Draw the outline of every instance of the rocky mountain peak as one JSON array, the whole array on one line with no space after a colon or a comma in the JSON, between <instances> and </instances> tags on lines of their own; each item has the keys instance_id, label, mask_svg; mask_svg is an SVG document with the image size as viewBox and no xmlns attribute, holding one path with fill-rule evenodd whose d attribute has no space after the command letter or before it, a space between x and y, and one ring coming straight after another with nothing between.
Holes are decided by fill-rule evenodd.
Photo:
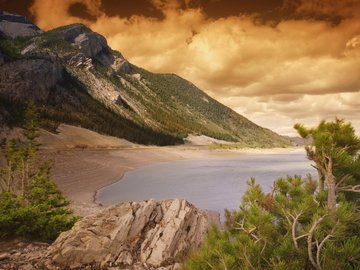
<instances>
[{"instance_id":1,"label":"rocky mountain peak","mask_svg":"<svg viewBox=\"0 0 360 270\"><path fill-rule=\"evenodd\" d=\"M113 50L108 46L107 41L103 36L93 31L84 25L78 23L56 29L53 31L59 31L65 40L73 45L79 49L83 53L85 57L90 58L99 62L103 65L112 67L116 73L122 72L127 73L131 73L131 69L130 65L126 59L119 53L115 54Z\"/></svg>"},{"instance_id":2,"label":"rocky mountain peak","mask_svg":"<svg viewBox=\"0 0 360 270\"><path fill-rule=\"evenodd\" d=\"M0 10L0 36L14 38L19 37L23 37L34 36L42 33L42 31L27 18L28 17L13 14Z\"/></svg>"},{"instance_id":3,"label":"rocky mountain peak","mask_svg":"<svg viewBox=\"0 0 360 270\"><path fill-rule=\"evenodd\" d=\"M0 100L8 101L7 115L12 115L11 111L15 110L15 102L24 103L29 100L37 101L47 114L48 120L55 125L59 122L75 124L107 134L127 139L133 142L158 145L182 143L184 138L191 134L198 134L226 141L238 142L247 146L279 146L288 145L289 141L270 131L262 128L211 98L193 84L175 74L158 74L147 71L128 62L121 53L111 49L104 37L82 24L74 24L57 28L43 33L25 17L10 14L5 12L0 12L0 33L3 37L0 42ZM7 123L17 120L9 117Z\"/></svg>"}]
</instances>

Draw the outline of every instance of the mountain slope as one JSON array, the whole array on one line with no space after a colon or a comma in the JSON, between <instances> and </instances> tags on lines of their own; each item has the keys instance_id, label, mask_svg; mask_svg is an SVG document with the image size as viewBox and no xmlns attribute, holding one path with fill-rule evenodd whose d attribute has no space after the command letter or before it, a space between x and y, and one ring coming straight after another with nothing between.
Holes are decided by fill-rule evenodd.
<instances>
[{"instance_id":1,"label":"mountain slope","mask_svg":"<svg viewBox=\"0 0 360 270\"><path fill-rule=\"evenodd\" d=\"M239 142L247 146L281 146L290 145L288 140L267 129L258 126L210 97L191 83L174 74L155 74L130 64L119 52L114 51L108 46L105 38L80 24L76 24L58 28L44 33L31 31L30 35L24 35L22 30L21 37L16 37L16 31L8 34L0 28L3 37L0 41L0 120L16 124L20 119L19 110L27 100L32 100L41 105L42 124L46 127L55 129L59 123L78 125L103 133L124 138L137 143L163 145L181 143L189 134L204 135L218 139ZM7 15L6 19L11 20L11 16ZM37 29L35 25L30 29Z\"/></svg>"}]
</instances>

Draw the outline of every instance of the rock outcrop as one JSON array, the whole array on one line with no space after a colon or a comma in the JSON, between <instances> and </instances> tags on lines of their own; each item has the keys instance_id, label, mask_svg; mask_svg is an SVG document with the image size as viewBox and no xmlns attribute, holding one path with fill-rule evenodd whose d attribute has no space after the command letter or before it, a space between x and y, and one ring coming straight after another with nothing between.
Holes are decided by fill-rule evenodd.
<instances>
[{"instance_id":1,"label":"rock outcrop","mask_svg":"<svg viewBox=\"0 0 360 270\"><path fill-rule=\"evenodd\" d=\"M12 38L21 37L34 36L39 34L43 32L35 25L30 22L26 17L18 15L11 14L0 10L0 36L10 37Z\"/></svg>"},{"instance_id":2,"label":"rock outcrop","mask_svg":"<svg viewBox=\"0 0 360 270\"><path fill-rule=\"evenodd\" d=\"M91 31L85 26L81 24L74 24L70 26L63 29L63 35L65 40L75 45L86 57L98 60L101 64L109 66L116 60L110 48L107 43L106 39L101 35L97 33Z\"/></svg>"},{"instance_id":3,"label":"rock outcrop","mask_svg":"<svg viewBox=\"0 0 360 270\"><path fill-rule=\"evenodd\" d=\"M116 74L126 73L127 74L132 74L134 71L130 64L125 58L121 57L117 58L116 58L112 65L112 67L114 70Z\"/></svg>"},{"instance_id":4,"label":"rock outcrop","mask_svg":"<svg viewBox=\"0 0 360 270\"><path fill-rule=\"evenodd\" d=\"M104 37L82 24L74 24L60 27L43 33L25 17L0 12L0 37L6 40L0 44L0 99L6 101L7 107L0 111L1 116L6 125L16 122L16 116L11 110L17 106L24 106L28 98L37 101L38 105L43 107L49 122L54 127L60 120L66 123L85 127L98 132L123 138L136 143L151 145L171 145L183 143L186 134L197 134L232 142L238 142L246 146L281 147L289 145L289 141L267 129L262 128L213 99L190 82L174 74L159 74L147 71L128 62L121 53L111 49ZM22 39L11 39L18 36L30 36Z\"/></svg>"},{"instance_id":5,"label":"rock outcrop","mask_svg":"<svg viewBox=\"0 0 360 270\"><path fill-rule=\"evenodd\" d=\"M53 266L62 269L74 269L87 266L99 269L106 269L111 266L115 269L178 269L179 261L187 255L190 250L199 246L212 221L204 211L198 209L185 200L176 199L172 200L158 201L151 200L142 202L124 203L111 207L98 214L86 217L75 225L72 230L62 233L58 238L49 248L45 265L50 268Z\"/></svg>"},{"instance_id":6,"label":"rock outcrop","mask_svg":"<svg viewBox=\"0 0 360 270\"><path fill-rule=\"evenodd\" d=\"M8 100L17 101L31 100L36 101L46 101L51 87L55 86L57 82L62 79L62 67L59 63L44 59L25 59L12 62L4 65L0 65L0 97L4 97Z\"/></svg>"}]
</instances>

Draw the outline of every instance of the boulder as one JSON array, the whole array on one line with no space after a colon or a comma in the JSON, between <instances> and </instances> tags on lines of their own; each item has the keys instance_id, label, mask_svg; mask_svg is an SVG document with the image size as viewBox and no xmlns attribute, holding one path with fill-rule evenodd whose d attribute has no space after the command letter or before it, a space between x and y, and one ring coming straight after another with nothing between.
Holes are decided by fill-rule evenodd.
<instances>
[{"instance_id":1,"label":"boulder","mask_svg":"<svg viewBox=\"0 0 360 270\"><path fill-rule=\"evenodd\" d=\"M0 35L2 36L9 37L13 38L20 37L34 36L39 34L43 32L36 26L37 25L32 24L30 20L23 16L11 14L3 11L0 11Z\"/></svg>"},{"instance_id":2,"label":"boulder","mask_svg":"<svg viewBox=\"0 0 360 270\"><path fill-rule=\"evenodd\" d=\"M98 214L86 217L77 223L70 231L62 233L54 243L49 247L45 264L64 269L73 269L88 266L105 269L111 266L120 269L132 269L136 266L140 269L175 269L179 268L178 260L185 257L191 250L199 247L206 233L212 222L205 212L198 209L185 200L175 199L160 201L149 200L141 202L123 203L106 209Z\"/></svg>"}]
</instances>

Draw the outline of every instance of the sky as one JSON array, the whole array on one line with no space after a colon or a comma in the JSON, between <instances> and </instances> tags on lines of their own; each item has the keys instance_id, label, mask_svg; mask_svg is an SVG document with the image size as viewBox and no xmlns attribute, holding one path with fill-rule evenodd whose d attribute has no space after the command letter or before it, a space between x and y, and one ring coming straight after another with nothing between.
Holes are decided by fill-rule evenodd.
<instances>
[{"instance_id":1,"label":"sky","mask_svg":"<svg viewBox=\"0 0 360 270\"><path fill-rule=\"evenodd\" d=\"M154 72L167 73L175 73L189 80L211 96L258 124L284 135L294 135L293 125L298 122L313 126L323 119L344 118L352 122L360 133L360 0L81 0L0 0L0 9L29 16L39 27L45 30L72 23L80 22L106 37L110 46L119 51L132 63Z\"/></svg>"}]
</instances>

